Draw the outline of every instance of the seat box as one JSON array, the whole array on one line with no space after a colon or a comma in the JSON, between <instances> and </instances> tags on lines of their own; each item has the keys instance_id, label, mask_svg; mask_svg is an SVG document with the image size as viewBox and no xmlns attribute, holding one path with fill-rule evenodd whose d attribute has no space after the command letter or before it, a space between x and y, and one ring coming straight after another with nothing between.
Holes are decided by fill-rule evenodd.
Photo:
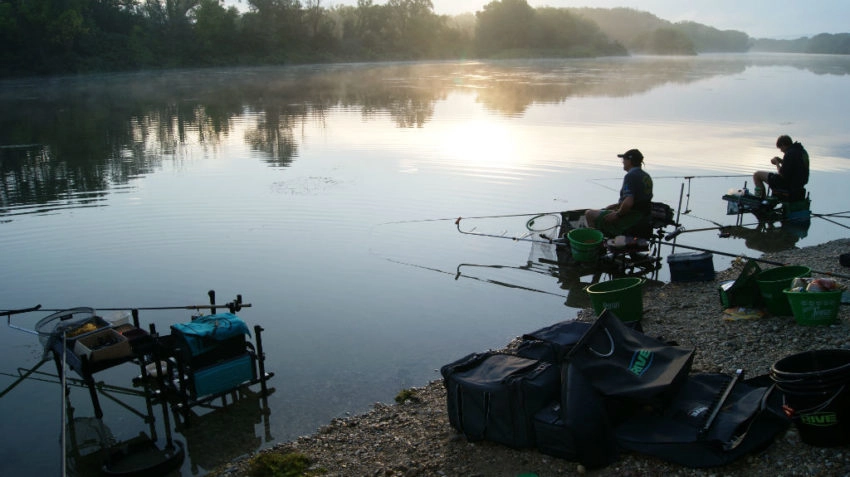
<instances>
[{"instance_id":1,"label":"seat box","mask_svg":"<svg viewBox=\"0 0 850 477\"><path fill-rule=\"evenodd\" d=\"M677 282L709 281L715 279L715 272L713 264L713 254L706 252L688 253L672 254L668 256L668 263L670 267L671 281Z\"/></svg>"},{"instance_id":2,"label":"seat box","mask_svg":"<svg viewBox=\"0 0 850 477\"><path fill-rule=\"evenodd\" d=\"M130 344L126 337L111 328L107 328L100 331L88 334L77 339L74 348L74 353L81 357L85 356L92 362L125 358L132 355Z\"/></svg>"},{"instance_id":3,"label":"seat box","mask_svg":"<svg viewBox=\"0 0 850 477\"><path fill-rule=\"evenodd\" d=\"M231 390L246 382L253 381L256 377L253 354L248 353L198 370L193 373L193 383L195 395L197 397L226 392Z\"/></svg>"}]
</instances>

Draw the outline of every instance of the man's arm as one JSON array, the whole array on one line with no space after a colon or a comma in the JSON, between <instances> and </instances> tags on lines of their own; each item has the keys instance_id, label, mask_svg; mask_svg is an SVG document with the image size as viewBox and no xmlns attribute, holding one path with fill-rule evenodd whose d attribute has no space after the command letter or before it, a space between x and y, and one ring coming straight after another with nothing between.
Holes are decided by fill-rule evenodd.
<instances>
[{"instance_id":1,"label":"man's arm","mask_svg":"<svg viewBox=\"0 0 850 477\"><path fill-rule=\"evenodd\" d=\"M619 215L625 214L631 210L634 204L634 196L629 195L625 197L623 201L620 203L618 208L613 208L616 212L608 214L604 217L606 221L612 221L617 219Z\"/></svg>"}]
</instances>

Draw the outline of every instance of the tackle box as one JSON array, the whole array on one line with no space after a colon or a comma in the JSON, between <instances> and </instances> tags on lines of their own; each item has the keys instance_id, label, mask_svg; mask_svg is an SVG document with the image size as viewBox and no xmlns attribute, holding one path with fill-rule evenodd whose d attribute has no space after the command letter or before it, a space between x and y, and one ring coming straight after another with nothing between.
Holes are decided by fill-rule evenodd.
<instances>
[{"instance_id":1,"label":"tackle box","mask_svg":"<svg viewBox=\"0 0 850 477\"><path fill-rule=\"evenodd\" d=\"M690 252L690 253L670 254L667 259L670 267L671 279L672 282L680 282L709 281L715 279L715 272L713 264L713 255L708 252Z\"/></svg>"},{"instance_id":2,"label":"tackle box","mask_svg":"<svg viewBox=\"0 0 850 477\"><path fill-rule=\"evenodd\" d=\"M74 353L80 357L86 356L91 362L125 358L131 356L132 352L129 342L122 334L111 328L106 328L99 331L85 335L77 339L74 348Z\"/></svg>"}]
</instances>

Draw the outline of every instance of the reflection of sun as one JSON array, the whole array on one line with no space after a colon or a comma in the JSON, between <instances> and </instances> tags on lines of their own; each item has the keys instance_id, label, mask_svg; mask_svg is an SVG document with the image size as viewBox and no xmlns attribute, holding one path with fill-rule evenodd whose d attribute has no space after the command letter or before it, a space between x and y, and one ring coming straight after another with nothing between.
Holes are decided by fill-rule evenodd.
<instances>
[{"instance_id":1,"label":"reflection of sun","mask_svg":"<svg viewBox=\"0 0 850 477\"><path fill-rule=\"evenodd\" d=\"M512 130L503 123L490 121L476 120L460 123L443 133L441 141L445 150L443 155L460 163L474 164L482 167L493 166L506 166L517 162L516 140Z\"/></svg>"}]
</instances>

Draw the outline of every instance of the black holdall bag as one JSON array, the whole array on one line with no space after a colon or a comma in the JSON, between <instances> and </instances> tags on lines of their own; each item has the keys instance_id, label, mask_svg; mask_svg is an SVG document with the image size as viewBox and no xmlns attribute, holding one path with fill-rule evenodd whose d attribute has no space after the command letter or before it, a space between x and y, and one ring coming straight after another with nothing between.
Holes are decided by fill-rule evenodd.
<instances>
[{"instance_id":1,"label":"black holdall bag","mask_svg":"<svg viewBox=\"0 0 850 477\"><path fill-rule=\"evenodd\" d=\"M488 440L516 448L529 448L535 446L533 423L534 415L546 405L558 397L560 382L558 366L550 363L509 354L489 352L471 354L441 368L447 393L447 408L450 424L471 441Z\"/></svg>"},{"instance_id":2,"label":"black holdall bag","mask_svg":"<svg viewBox=\"0 0 850 477\"><path fill-rule=\"evenodd\" d=\"M532 359L539 359L559 365L563 361L564 357L581 338L590 327L591 323L569 320L556 323L523 335L517 349L517 355Z\"/></svg>"},{"instance_id":3,"label":"black holdall bag","mask_svg":"<svg viewBox=\"0 0 850 477\"><path fill-rule=\"evenodd\" d=\"M690 376L668 407L660 411L636 415L619 426L614 430L619 446L623 449L650 455L688 467L701 468L725 465L745 455L763 450L773 442L778 435L789 427L791 421L783 414L781 393L774 391L774 385L766 375L743 381L725 374L705 373Z\"/></svg>"},{"instance_id":4,"label":"black holdall bag","mask_svg":"<svg viewBox=\"0 0 850 477\"><path fill-rule=\"evenodd\" d=\"M615 461L620 454L604 400L592 386L586 376L570 364L564 364L561 369L562 392L560 401L551 403L537 414L534 420L537 448L541 453L578 462L591 469L607 466Z\"/></svg>"},{"instance_id":5,"label":"black holdall bag","mask_svg":"<svg viewBox=\"0 0 850 477\"><path fill-rule=\"evenodd\" d=\"M667 401L686 378L692 365L694 349L671 345L646 335L623 324L611 311L606 309L568 354L565 359L583 373L602 397L615 399L626 407L631 405L658 404Z\"/></svg>"}]
</instances>

